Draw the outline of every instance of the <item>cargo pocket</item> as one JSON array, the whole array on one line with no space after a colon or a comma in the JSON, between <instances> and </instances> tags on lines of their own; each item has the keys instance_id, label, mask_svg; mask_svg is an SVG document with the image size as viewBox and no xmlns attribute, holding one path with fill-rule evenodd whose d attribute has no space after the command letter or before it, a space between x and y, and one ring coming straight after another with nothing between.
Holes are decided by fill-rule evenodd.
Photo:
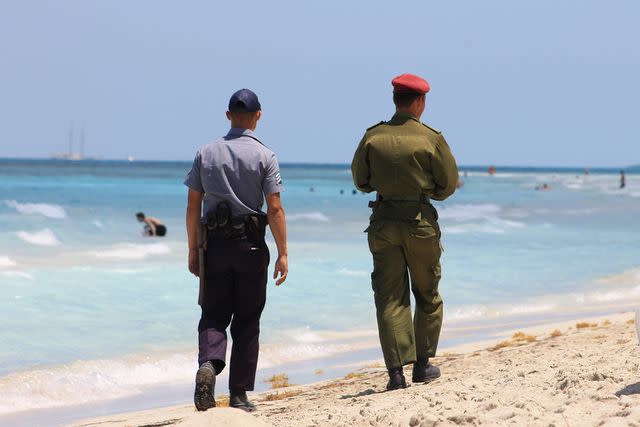
<instances>
[{"instance_id":1,"label":"cargo pocket","mask_svg":"<svg viewBox=\"0 0 640 427\"><path fill-rule=\"evenodd\" d=\"M379 234L383 228L384 223L377 221L369 223L369 225L365 230L368 234L368 241L370 250L373 254L380 246L380 239Z\"/></svg>"},{"instance_id":2,"label":"cargo pocket","mask_svg":"<svg viewBox=\"0 0 640 427\"><path fill-rule=\"evenodd\" d=\"M437 264L432 267L432 272L434 280L434 292L435 294L438 290L438 285L441 278L441 265L439 261Z\"/></svg>"},{"instance_id":3,"label":"cargo pocket","mask_svg":"<svg viewBox=\"0 0 640 427\"><path fill-rule=\"evenodd\" d=\"M435 238L439 237L439 230L428 222L423 220L417 224L410 230L409 235L414 238L421 239L426 239Z\"/></svg>"}]
</instances>

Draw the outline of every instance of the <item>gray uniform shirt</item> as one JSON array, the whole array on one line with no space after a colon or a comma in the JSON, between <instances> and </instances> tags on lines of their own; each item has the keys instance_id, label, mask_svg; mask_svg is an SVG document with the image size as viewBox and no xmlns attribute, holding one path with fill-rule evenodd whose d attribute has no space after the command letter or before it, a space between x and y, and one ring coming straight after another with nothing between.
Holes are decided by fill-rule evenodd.
<instances>
[{"instance_id":1,"label":"gray uniform shirt","mask_svg":"<svg viewBox=\"0 0 640 427\"><path fill-rule=\"evenodd\" d=\"M263 195L267 195L282 192L284 188L280 174L278 161L274 153L255 139L254 133L250 129L232 128L226 136L202 147L198 150L191 169L186 176L184 184L193 190L204 193L203 204L203 217L215 209L219 202L227 200L231 207L233 216L248 214L263 214L262 209L264 199Z\"/></svg>"}]
</instances>

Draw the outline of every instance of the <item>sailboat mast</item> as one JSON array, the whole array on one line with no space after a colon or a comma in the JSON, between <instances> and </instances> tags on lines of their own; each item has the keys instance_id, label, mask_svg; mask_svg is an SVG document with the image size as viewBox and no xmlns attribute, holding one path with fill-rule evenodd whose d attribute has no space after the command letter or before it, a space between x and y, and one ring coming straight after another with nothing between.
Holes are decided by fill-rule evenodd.
<instances>
[{"instance_id":1,"label":"sailboat mast","mask_svg":"<svg viewBox=\"0 0 640 427\"><path fill-rule=\"evenodd\" d=\"M85 136L85 132L84 123L81 128L80 139L80 158L84 158L84 154Z\"/></svg>"},{"instance_id":2,"label":"sailboat mast","mask_svg":"<svg viewBox=\"0 0 640 427\"><path fill-rule=\"evenodd\" d=\"M73 124L71 124L69 132L69 141L68 139L69 148L68 155L71 156L72 156L73 152L73 145L74 133Z\"/></svg>"}]
</instances>

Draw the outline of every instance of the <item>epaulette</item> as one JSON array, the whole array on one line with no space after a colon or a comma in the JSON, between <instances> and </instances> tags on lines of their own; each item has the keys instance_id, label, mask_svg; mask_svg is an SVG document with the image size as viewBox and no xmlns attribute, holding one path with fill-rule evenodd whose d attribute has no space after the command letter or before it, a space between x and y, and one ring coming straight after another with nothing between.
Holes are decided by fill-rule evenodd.
<instances>
[{"instance_id":1,"label":"epaulette","mask_svg":"<svg viewBox=\"0 0 640 427\"><path fill-rule=\"evenodd\" d=\"M380 122L368 128L367 127L367 131L368 131L380 125L385 123L384 121L380 121Z\"/></svg>"},{"instance_id":2,"label":"epaulette","mask_svg":"<svg viewBox=\"0 0 640 427\"><path fill-rule=\"evenodd\" d=\"M424 123L420 123L424 126L430 130L436 133L437 134L441 134L441 132L440 131L429 126Z\"/></svg>"}]
</instances>

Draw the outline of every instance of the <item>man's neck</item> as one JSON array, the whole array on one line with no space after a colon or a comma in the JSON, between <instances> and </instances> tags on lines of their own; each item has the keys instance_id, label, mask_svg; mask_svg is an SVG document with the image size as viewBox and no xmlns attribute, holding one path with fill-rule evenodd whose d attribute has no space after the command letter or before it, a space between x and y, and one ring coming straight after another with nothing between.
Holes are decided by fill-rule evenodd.
<instances>
[{"instance_id":1,"label":"man's neck","mask_svg":"<svg viewBox=\"0 0 640 427\"><path fill-rule=\"evenodd\" d=\"M414 109L396 108L396 113L408 114L414 117L419 120L420 120L420 116L419 111L418 111Z\"/></svg>"},{"instance_id":2,"label":"man's neck","mask_svg":"<svg viewBox=\"0 0 640 427\"><path fill-rule=\"evenodd\" d=\"M236 122L232 121L231 123L231 127L233 128L246 129L253 131L255 131L256 125L256 123L240 122Z\"/></svg>"}]
</instances>

